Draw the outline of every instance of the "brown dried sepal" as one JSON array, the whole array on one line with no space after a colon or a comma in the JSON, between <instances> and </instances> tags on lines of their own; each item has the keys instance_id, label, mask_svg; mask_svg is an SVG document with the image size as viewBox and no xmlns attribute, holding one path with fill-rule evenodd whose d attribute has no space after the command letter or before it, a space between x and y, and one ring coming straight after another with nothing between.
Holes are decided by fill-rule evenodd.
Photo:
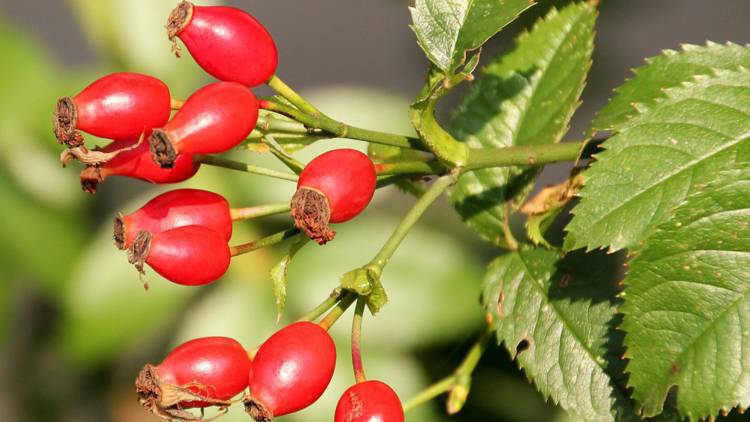
<instances>
[{"instance_id":1,"label":"brown dried sepal","mask_svg":"<svg viewBox=\"0 0 750 422\"><path fill-rule=\"evenodd\" d=\"M177 153L167 132L161 129L155 129L149 138L149 146L153 160L163 168L172 168L177 157Z\"/></svg>"},{"instance_id":2,"label":"brown dried sepal","mask_svg":"<svg viewBox=\"0 0 750 422\"><path fill-rule=\"evenodd\" d=\"M193 15L194 5L187 1L182 1L173 9L168 18L166 27L169 40L172 41L172 51L178 58L181 57L181 50L175 39L190 22Z\"/></svg>"},{"instance_id":3,"label":"brown dried sepal","mask_svg":"<svg viewBox=\"0 0 750 422\"><path fill-rule=\"evenodd\" d=\"M142 230L138 232L131 246L127 250L128 262L134 265L141 277L141 279L144 285L144 289L148 290L148 283L142 278L145 275L144 266L150 252L152 237L151 233Z\"/></svg>"},{"instance_id":4,"label":"brown dried sepal","mask_svg":"<svg viewBox=\"0 0 750 422\"><path fill-rule=\"evenodd\" d=\"M558 209L566 204L576 195L583 185L584 181L583 176L580 172L581 168L574 168L571 172L570 178L561 183L547 186L541 189L539 193L529 200L521 207L520 211L524 214L532 216L543 214L552 209Z\"/></svg>"},{"instance_id":5,"label":"brown dried sepal","mask_svg":"<svg viewBox=\"0 0 750 422\"><path fill-rule=\"evenodd\" d=\"M76 130L78 114L76 105L72 97L63 97L58 100L54 114L54 132L59 142L70 147L77 147L83 145L84 139L80 132Z\"/></svg>"},{"instance_id":6,"label":"brown dried sepal","mask_svg":"<svg viewBox=\"0 0 750 422\"><path fill-rule=\"evenodd\" d=\"M218 400L191 391L188 387L197 387L204 390L208 390L207 386L196 384L192 384L188 386L179 386L167 383L162 383L159 378L157 368L148 363L141 371L135 381L135 385L139 403L155 415L167 420L186 421L208 421L216 419L224 415L232 402L224 400ZM222 413L210 418L195 415L181 408L180 404L190 402L204 402L211 406L218 406Z\"/></svg>"},{"instance_id":7,"label":"brown dried sepal","mask_svg":"<svg viewBox=\"0 0 750 422\"><path fill-rule=\"evenodd\" d=\"M306 235L321 245L334 239L335 233L329 226L331 211L330 205L326 196L321 192L315 189L307 187L301 187L295 193L291 202L291 213L296 227L304 231Z\"/></svg>"},{"instance_id":8,"label":"brown dried sepal","mask_svg":"<svg viewBox=\"0 0 750 422\"><path fill-rule=\"evenodd\" d=\"M105 179L101 174L100 168L97 166L87 166L80 174L80 181L82 189L86 192L90 194L96 193L97 185Z\"/></svg>"},{"instance_id":9,"label":"brown dried sepal","mask_svg":"<svg viewBox=\"0 0 750 422\"><path fill-rule=\"evenodd\" d=\"M115 242L116 247L121 250L125 250L125 237L126 239L125 230L125 225L124 216L119 212L118 215L114 220L113 227L113 238Z\"/></svg>"},{"instance_id":10,"label":"brown dried sepal","mask_svg":"<svg viewBox=\"0 0 750 422\"><path fill-rule=\"evenodd\" d=\"M96 148L94 150L90 150L84 146L72 147L65 149L60 156L60 162L64 168L74 159L88 166L100 166L107 163L121 153L135 149L139 147L143 141L143 134L138 142L131 146L108 152L104 152Z\"/></svg>"},{"instance_id":11,"label":"brown dried sepal","mask_svg":"<svg viewBox=\"0 0 750 422\"><path fill-rule=\"evenodd\" d=\"M251 396L247 396L243 401L244 406L246 411L255 421L260 422L271 422L274 417L272 411L268 409L266 405L259 400Z\"/></svg>"}]
</instances>

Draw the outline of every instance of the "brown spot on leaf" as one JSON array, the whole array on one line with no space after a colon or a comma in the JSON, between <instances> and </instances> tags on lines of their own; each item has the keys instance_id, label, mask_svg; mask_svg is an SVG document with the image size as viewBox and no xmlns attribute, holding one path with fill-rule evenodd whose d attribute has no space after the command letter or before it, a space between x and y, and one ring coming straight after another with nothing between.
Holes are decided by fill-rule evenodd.
<instances>
[{"instance_id":1,"label":"brown spot on leaf","mask_svg":"<svg viewBox=\"0 0 750 422\"><path fill-rule=\"evenodd\" d=\"M526 351L530 348L531 344L531 340L527 338L525 338L516 345L516 356L517 356Z\"/></svg>"}]
</instances>

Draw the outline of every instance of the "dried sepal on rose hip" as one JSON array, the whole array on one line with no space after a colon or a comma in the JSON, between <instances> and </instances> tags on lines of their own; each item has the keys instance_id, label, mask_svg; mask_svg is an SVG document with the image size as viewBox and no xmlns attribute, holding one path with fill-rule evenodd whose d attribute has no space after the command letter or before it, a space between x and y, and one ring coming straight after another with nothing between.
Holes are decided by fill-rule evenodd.
<instances>
[{"instance_id":1,"label":"dried sepal on rose hip","mask_svg":"<svg viewBox=\"0 0 750 422\"><path fill-rule=\"evenodd\" d=\"M175 161L173 167L168 169L162 168L153 161L147 141L138 144L139 140L117 140L102 148L93 152L100 152L114 156L96 164L89 164L80 174L80 179L83 190L89 193L95 193L98 185L109 177L114 176L129 177L156 184L178 183L191 178L198 170L200 165L191 154L181 154Z\"/></svg>"},{"instance_id":2,"label":"dried sepal on rose hip","mask_svg":"<svg viewBox=\"0 0 750 422\"><path fill-rule=\"evenodd\" d=\"M98 137L113 139L133 139L155 127L163 126L169 119L171 111L171 96L168 88L160 79L137 73L120 72L110 74L95 81L73 97L64 97L58 100L54 115L54 131L59 142L71 147L83 146L83 137L79 131L85 132Z\"/></svg>"},{"instance_id":3,"label":"dried sepal on rose hip","mask_svg":"<svg viewBox=\"0 0 750 422\"><path fill-rule=\"evenodd\" d=\"M253 93L247 88L235 82L217 82L203 87L190 96L169 122L161 128L154 129L148 140L153 160L163 168L171 168L182 154L211 154L224 152L238 145L251 133L258 119L258 102Z\"/></svg>"},{"instance_id":4,"label":"dried sepal on rose hip","mask_svg":"<svg viewBox=\"0 0 750 422\"><path fill-rule=\"evenodd\" d=\"M320 155L309 162L300 175L296 191L291 202L292 214L296 227L302 230L311 238L321 245L334 238L335 232L329 227L329 223L341 223L354 218L366 208L373 196L376 184L376 171L374 165L367 155L352 149L337 149Z\"/></svg>"},{"instance_id":5,"label":"dried sepal on rose hip","mask_svg":"<svg viewBox=\"0 0 750 422\"><path fill-rule=\"evenodd\" d=\"M175 43L174 50L179 57L179 49L176 45L175 37L180 38L188 49L196 62L208 73L220 80L237 82L252 88L268 81L275 72L278 60L277 48L269 32L251 15L240 9L223 6L198 6L183 0L170 14L167 24L168 37Z\"/></svg>"},{"instance_id":6,"label":"dried sepal on rose hip","mask_svg":"<svg viewBox=\"0 0 750 422\"><path fill-rule=\"evenodd\" d=\"M119 214L114 220L114 237L116 246L123 251L132 245L139 232L144 231L152 233L163 232L174 228L191 225L202 226L217 231L227 242L232 236L232 219L229 204L223 196L209 191L194 189L178 189L158 195L136 211L127 215Z\"/></svg>"},{"instance_id":7,"label":"dried sepal on rose hip","mask_svg":"<svg viewBox=\"0 0 750 422\"><path fill-rule=\"evenodd\" d=\"M251 361L247 352L236 340L224 337L206 337L191 340L177 347L158 365L146 364L135 381L139 403L144 407L156 415L171 420L191 421L203 419L183 409L213 407L225 408L232 404L231 399L244 391L248 384L247 374L251 366Z\"/></svg>"},{"instance_id":8,"label":"dried sepal on rose hip","mask_svg":"<svg viewBox=\"0 0 750 422\"><path fill-rule=\"evenodd\" d=\"M334 372L336 360L335 344L328 332L317 324L310 322L296 322L276 332L261 345L254 357L249 373L249 394L244 400L245 409L255 421L268 422L275 417L295 412L307 407L313 403L323 394L330 382Z\"/></svg>"},{"instance_id":9,"label":"dried sepal on rose hip","mask_svg":"<svg viewBox=\"0 0 750 422\"><path fill-rule=\"evenodd\" d=\"M340 398L337 405L334 418L334 422L367 422L371 421L388 422L404 422L405 418L403 409L399 397L391 387L381 381L369 380L354 385L347 389Z\"/></svg>"},{"instance_id":10,"label":"dried sepal on rose hip","mask_svg":"<svg viewBox=\"0 0 750 422\"><path fill-rule=\"evenodd\" d=\"M177 284L193 286L208 284L215 281L225 274L231 261L231 252L226 240L223 235L216 231L206 227L194 225L188 225L160 232L151 232L143 230L137 233L131 245L127 250L128 260L140 273L144 275L144 265L148 264L152 269L168 280Z\"/></svg>"}]
</instances>

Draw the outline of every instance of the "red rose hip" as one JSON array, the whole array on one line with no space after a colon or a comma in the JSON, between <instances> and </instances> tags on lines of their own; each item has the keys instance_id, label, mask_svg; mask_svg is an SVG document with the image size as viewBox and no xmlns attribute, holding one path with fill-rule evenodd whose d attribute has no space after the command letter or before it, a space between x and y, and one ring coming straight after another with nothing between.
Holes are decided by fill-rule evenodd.
<instances>
[{"instance_id":1,"label":"red rose hip","mask_svg":"<svg viewBox=\"0 0 750 422\"><path fill-rule=\"evenodd\" d=\"M169 120L171 109L171 97L168 87L160 80L144 74L121 72L111 74L94 82L74 97L65 97L58 100L54 117L56 136L60 142L72 147L83 145L83 137L77 130L83 131L99 137L113 139L125 139L138 138L142 133L163 125Z\"/></svg>"},{"instance_id":2,"label":"red rose hip","mask_svg":"<svg viewBox=\"0 0 750 422\"><path fill-rule=\"evenodd\" d=\"M384 422L404 422L404 412L400 401L396 393L385 383L376 380L372 380L355 384L344 392L339 401L336 408L334 422L369 422L373 421Z\"/></svg>"},{"instance_id":3,"label":"red rose hip","mask_svg":"<svg viewBox=\"0 0 750 422\"><path fill-rule=\"evenodd\" d=\"M151 200L138 210L128 215L119 214L114 223L114 235L116 246L123 250L131 246L135 238L140 231L155 233L163 232L174 228L191 225L201 226L217 231L227 242L232 236L232 221L229 204L224 197L215 193L203 190L193 189L178 189L161 194Z\"/></svg>"},{"instance_id":4,"label":"red rose hip","mask_svg":"<svg viewBox=\"0 0 750 422\"><path fill-rule=\"evenodd\" d=\"M202 226L191 225L175 228L162 232L155 232L139 231L128 251L128 259L130 263L135 265L139 272L143 274L143 264L147 264L165 278L177 284L194 286L208 284L220 278L226 271L230 263L231 257L230 249L225 238L218 232Z\"/></svg>"},{"instance_id":5,"label":"red rose hip","mask_svg":"<svg viewBox=\"0 0 750 422\"><path fill-rule=\"evenodd\" d=\"M205 337L188 341L171 351L161 364L156 366L148 364L142 369L135 383L140 404L157 415L170 419L185 420L195 420L194 416L181 409L188 408L215 406L228 406L230 399L243 391L247 386L246 372L250 370L251 362L247 353L240 343L230 338L222 337Z\"/></svg>"},{"instance_id":6,"label":"red rose hip","mask_svg":"<svg viewBox=\"0 0 750 422\"><path fill-rule=\"evenodd\" d=\"M115 141L100 150L101 152L110 153L123 150L113 158L99 165L89 166L81 172L80 178L83 190L90 193L95 193L97 185L111 176L118 176L129 177L157 184L178 183L191 178L198 170L200 165L191 154L182 154L177 157L172 168L162 168L153 161L147 142L143 142L134 149L129 149L137 144L137 140Z\"/></svg>"},{"instance_id":7,"label":"red rose hip","mask_svg":"<svg viewBox=\"0 0 750 422\"><path fill-rule=\"evenodd\" d=\"M155 129L149 138L150 147L153 159L162 167L172 168L181 154L210 154L224 152L238 145L248 136L255 126L258 116L258 103L254 95L248 88L233 82L219 82L205 86L190 96L172 119L160 129Z\"/></svg>"},{"instance_id":8,"label":"red rose hip","mask_svg":"<svg viewBox=\"0 0 750 422\"><path fill-rule=\"evenodd\" d=\"M237 82L252 88L268 81L275 72L278 59L277 49L271 35L253 16L240 9L222 6L197 6L184 0L173 11L168 19L167 28L170 41L179 36L195 60L205 71L220 80Z\"/></svg>"},{"instance_id":9,"label":"red rose hip","mask_svg":"<svg viewBox=\"0 0 750 422\"><path fill-rule=\"evenodd\" d=\"M246 411L257 421L270 421L275 417L295 412L309 406L321 396L330 382L335 369L336 353L334 342L328 333L317 324L309 322L296 322L278 331L261 345L254 357L252 366L249 373L249 395L244 401Z\"/></svg>"},{"instance_id":10,"label":"red rose hip","mask_svg":"<svg viewBox=\"0 0 750 422\"><path fill-rule=\"evenodd\" d=\"M333 239L335 232L329 228L329 223L339 223L352 219L366 208L373 196L376 183L376 172L373 163L365 154L353 149L339 149L324 153L309 162L300 175L296 192L291 202L292 214L296 226L304 231L311 238L321 244Z\"/></svg>"}]
</instances>

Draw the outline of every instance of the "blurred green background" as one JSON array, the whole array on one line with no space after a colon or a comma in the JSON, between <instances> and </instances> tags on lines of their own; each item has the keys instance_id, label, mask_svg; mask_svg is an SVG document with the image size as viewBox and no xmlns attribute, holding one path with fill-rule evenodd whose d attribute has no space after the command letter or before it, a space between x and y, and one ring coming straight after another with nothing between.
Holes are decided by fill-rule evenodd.
<instances>
[{"instance_id":1,"label":"blurred green background","mask_svg":"<svg viewBox=\"0 0 750 422\"><path fill-rule=\"evenodd\" d=\"M145 362L157 363L173 346L193 337L219 335L234 337L251 349L278 328L268 271L287 249L283 246L236 258L229 273L219 282L201 289L176 286L148 271L149 291L145 293L136 273L111 241L111 221L118 211L131 212L160 192L173 188L114 178L103 183L95 197L80 192L77 167L62 169L56 159L61 149L52 136L51 115L57 97L74 94L98 77L118 69L148 73L167 81L175 97L183 98L210 80L188 56L175 60L163 30L164 20L176 1L132 0L0 0L0 208L0 421L138 421L154 419L136 404L132 381ZM281 51L280 75L330 115L358 125L410 134L406 109L427 67L408 27L407 1L398 0L253 1L228 2L253 12L275 36ZM407 238L383 276L391 301L378 317L364 320L365 365L370 377L389 381L403 399L452 371L481 329L484 317L478 305L479 285L485 264L498 252L466 231L445 203L439 203ZM747 42L750 34L746 21L750 7L747 1L603 1L598 52L584 103L573 125L572 139L580 135L593 113L642 58L683 42L724 41ZM373 204L354 222L338 227L336 241L322 248L310 244L299 253L291 266L288 305L283 323L293 320L323 299L337 283L339 274L368 262L414 199L391 188L376 193ZM439 399L407 415L409 421L529 421L566 420L565 414L542 398L501 348L491 348L480 364L465 411L448 419ZM181 186L212 190L226 196L235 207L288 200L294 184L204 166L196 177ZM309 409L278 421L330 420L338 396L353 380L350 368L347 315L333 330L341 358L333 382L322 399ZM283 217L236 223L233 245L285 228L290 222ZM486 60L509 46L511 38L556 2L546 1L492 42L483 56ZM320 142L298 154L303 161L334 146L365 147L360 143L336 140ZM281 169L269 156L236 151L237 159ZM561 164L545 171L541 184L561 178L567 168ZM243 412L232 411L225 421L248 421Z\"/></svg>"}]
</instances>

